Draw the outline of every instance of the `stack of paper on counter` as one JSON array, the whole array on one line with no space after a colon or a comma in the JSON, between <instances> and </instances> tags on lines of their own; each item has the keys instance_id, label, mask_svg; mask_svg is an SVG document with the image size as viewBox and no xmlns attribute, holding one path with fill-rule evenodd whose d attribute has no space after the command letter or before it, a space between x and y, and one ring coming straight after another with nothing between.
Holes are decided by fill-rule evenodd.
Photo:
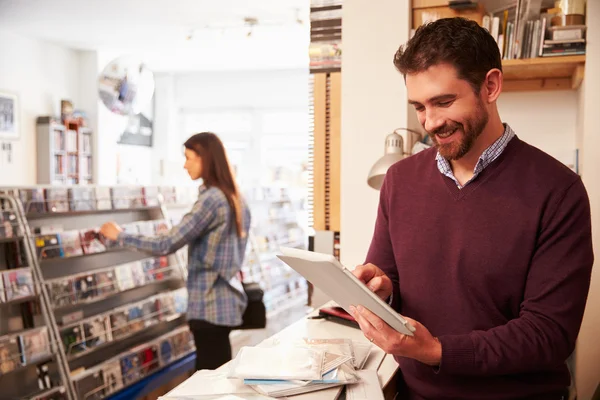
<instances>
[{"instance_id":1,"label":"stack of paper on counter","mask_svg":"<svg viewBox=\"0 0 600 400\"><path fill-rule=\"evenodd\" d=\"M353 341L348 339L302 339L302 340L279 344L270 348L256 348L255 356L259 356L260 352L266 350L275 354L286 354L281 349L304 349L303 351L311 350L322 354L322 362L319 377L310 379L301 379L282 378L280 372L279 377L264 375L257 371L251 376L244 376L244 383L250 386L259 393L278 398L316 391L359 382L359 377L355 371L363 367L369 355L372 345ZM289 361L293 363L298 363L298 359ZM271 362L276 360L266 361Z\"/></svg>"},{"instance_id":2,"label":"stack of paper on counter","mask_svg":"<svg viewBox=\"0 0 600 400\"><path fill-rule=\"evenodd\" d=\"M258 393L248 386L244 384L242 380L238 379L228 379L228 369L222 370L199 370L195 374L166 395L158 398L161 400L242 400L270 400L274 398L265 396Z\"/></svg>"},{"instance_id":3,"label":"stack of paper on counter","mask_svg":"<svg viewBox=\"0 0 600 400\"><path fill-rule=\"evenodd\" d=\"M379 359L370 374L365 375L362 370L373 348L373 344L347 339L303 339L284 342L273 343L270 347L243 347L232 361L223 367L215 371L202 370L197 372L190 378L159 400L266 400L276 398L280 400L285 397L346 385L352 387L355 400L361 400L368 385L369 392L373 390L381 392L376 371Z\"/></svg>"}]
</instances>

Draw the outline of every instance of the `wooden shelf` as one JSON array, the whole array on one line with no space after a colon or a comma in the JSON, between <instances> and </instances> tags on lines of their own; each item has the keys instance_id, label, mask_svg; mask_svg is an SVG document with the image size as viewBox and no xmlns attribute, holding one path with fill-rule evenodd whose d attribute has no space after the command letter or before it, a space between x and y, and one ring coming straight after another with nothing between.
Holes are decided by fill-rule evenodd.
<instances>
[{"instance_id":1,"label":"wooden shelf","mask_svg":"<svg viewBox=\"0 0 600 400\"><path fill-rule=\"evenodd\" d=\"M579 88L584 76L585 55L571 56L543 57L530 59L508 60L503 60L504 84L504 91L508 92L515 91L556 90L569 90Z\"/></svg>"}]
</instances>

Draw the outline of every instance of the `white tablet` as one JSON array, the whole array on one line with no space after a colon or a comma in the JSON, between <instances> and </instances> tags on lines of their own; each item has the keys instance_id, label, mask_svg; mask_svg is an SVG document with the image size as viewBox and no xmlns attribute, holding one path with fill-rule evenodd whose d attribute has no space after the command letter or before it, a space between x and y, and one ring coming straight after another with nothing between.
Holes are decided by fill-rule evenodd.
<instances>
[{"instance_id":1,"label":"white tablet","mask_svg":"<svg viewBox=\"0 0 600 400\"><path fill-rule=\"evenodd\" d=\"M377 315L395 330L411 337L415 329L410 323L374 293L349 270L342 265L334 256L326 254L291 248L282 247L280 251L284 254L276 256L321 290L348 312L351 305L361 305Z\"/></svg>"}]
</instances>

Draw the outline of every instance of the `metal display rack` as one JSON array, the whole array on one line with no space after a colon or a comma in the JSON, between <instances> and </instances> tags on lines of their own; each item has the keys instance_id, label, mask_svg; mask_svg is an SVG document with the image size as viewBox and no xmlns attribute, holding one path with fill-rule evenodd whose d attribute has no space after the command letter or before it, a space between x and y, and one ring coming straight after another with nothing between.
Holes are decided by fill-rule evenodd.
<instances>
[{"instance_id":1,"label":"metal display rack","mask_svg":"<svg viewBox=\"0 0 600 400\"><path fill-rule=\"evenodd\" d=\"M66 361L56 326L56 322L49 306L47 289L43 284L41 271L30 238L30 231L20 201L11 196L0 194L0 207L2 215L2 229L0 237L2 244L2 252L8 266L8 245L13 245L13 256L18 260L23 256L21 268L3 270L0 284L2 288L0 295L2 301L0 315L4 314L2 318L2 330L0 334L0 385L3 397L19 399L41 399L56 393L63 393L68 397L73 391L73 386L66 368ZM14 311L15 306L21 309L22 329L16 332L12 331L10 322L5 326L5 321L15 320ZM40 305L37 321L32 315L30 304ZM39 378L42 371L47 369L47 379Z\"/></svg>"},{"instance_id":2,"label":"metal display rack","mask_svg":"<svg viewBox=\"0 0 600 400\"><path fill-rule=\"evenodd\" d=\"M129 232L152 235L171 227L170 210L176 215L188 210L181 204L194 201L195 192L168 187L37 186L29 188L0 188L0 193L14 215L10 238L3 238L0 224L0 250L5 242L21 241L31 273L31 290L12 302L23 303L40 302L38 319L31 329L46 329L49 350L36 355L36 364L49 363L52 385L37 388L36 367L23 367L29 375L27 379L18 376L19 382L29 382L28 390L13 387L8 380L2 381L2 340L19 336L20 331L0 325L0 352L0 392L16 399L55 400L86 400L139 398L195 367L195 350L185 317L188 291L184 288L187 275L185 247L174 254L158 258L142 252L123 248L98 236L97 229L106 221L114 221ZM260 194L248 196L253 219L245 261L242 270L245 281L259 281L265 292L264 300L268 311L268 326L263 332L233 331L232 338L234 346L254 340L262 334L270 336L304 315L307 301L306 281L274 257L279 245L305 248L305 234L297 222L296 208L285 190L261 189ZM5 306L0 295L0 310Z\"/></svg>"},{"instance_id":3,"label":"metal display rack","mask_svg":"<svg viewBox=\"0 0 600 400\"><path fill-rule=\"evenodd\" d=\"M170 229L161 195L152 191L153 199L123 196L125 189L111 190L111 208L78 207L66 209L49 204L49 200L32 199L19 193L27 188L1 190L0 200L11 220L10 237L2 237L0 229L0 248L6 243L21 242L27 267L19 269L25 277L30 270L31 293L22 290L14 301L20 304L39 304L39 314L33 328L16 331L7 326L0 330L0 390L3 398L88 400L118 397L135 389L138 396L147 393L148 381L155 387L158 383L155 378L160 377L163 384L174 378L173 374L193 369L195 359L193 340L186 323L185 314L187 295L185 284L187 273L180 252L162 257L154 257L146 253L118 247L114 244L98 242L99 235L88 240L86 235L108 221L115 221L127 230L138 230L142 235L153 228ZM29 363L4 373L1 341L20 340L20 335L38 329L48 333L48 351L37 352ZM49 385L38 387L37 366L48 365ZM101 199L70 199L66 202L97 202ZM10 304L4 294L0 307ZM18 359L26 359L24 352L19 352ZM16 380L8 379L8 374L15 374ZM49 190L37 186L35 190Z\"/></svg>"}]
</instances>

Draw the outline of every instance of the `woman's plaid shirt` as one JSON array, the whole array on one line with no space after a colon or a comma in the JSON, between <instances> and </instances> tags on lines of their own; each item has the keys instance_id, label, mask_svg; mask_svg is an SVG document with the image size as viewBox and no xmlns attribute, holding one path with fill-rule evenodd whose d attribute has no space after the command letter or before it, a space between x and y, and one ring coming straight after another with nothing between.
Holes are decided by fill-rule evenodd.
<instances>
[{"instance_id":1,"label":"woman's plaid shirt","mask_svg":"<svg viewBox=\"0 0 600 400\"><path fill-rule=\"evenodd\" d=\"M200 186L199 197L190 212L184 216L181 222L166 233L152 237L121 233L118 238L121 245L138 249L156 255L164 255L172 253L188 244L188 299L187 320L196 319L224 326L236 326L242 324L242 316L247 304L247 299L240 282L236 275L241 268L244 258L251 218L247 204L242 200L244 238L238 237L230 208L224 193L219 188Z\"/></svg>"}]
</instances>

